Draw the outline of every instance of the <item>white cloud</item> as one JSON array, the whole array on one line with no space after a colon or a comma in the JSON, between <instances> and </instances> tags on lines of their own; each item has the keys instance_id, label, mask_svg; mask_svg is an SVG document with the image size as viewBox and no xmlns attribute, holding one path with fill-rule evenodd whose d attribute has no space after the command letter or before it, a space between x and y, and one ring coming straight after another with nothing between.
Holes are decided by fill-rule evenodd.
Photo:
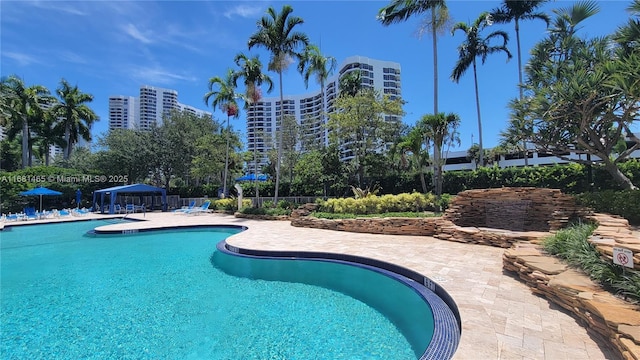
<instances>
[{"instance_id":1,"label":"white cloud","mask_svg":"<svg viewBox=\"0 0 640 360\"><path fill-rule=\"evenodd\" d=\"M134 25L130 23L129 24L123 25L122 28L125 32L126 34L135 39L145 44L149 44L154 42L151 38L151 34L150 31L147 31L146 34L142 32Z\"/></svg>"},{"instance_id":2,"label":"white cloud","mask_svg":"<svg viewBox=\"0 0 640 360\"><path fill-rule=\"evenodd\" d=\"M262 13L262 6L253 5L255 6L243 4L242 5L238 5L224 12L224 16L230 19L237 15L244 18L253 18Z\"/></svg>"},{"instance_id":3,"label":"white cloud","mask_svg":"<svg viewBox=\"0 0 640 360\"><path fill-rule=\"evenodd\" d=\"M83 3L81 2L72 2L50 1L44 1L36 0L34 1L29 1L24 3L30 4L35 7L48 10L54 10L62 12L73 15L84 16L89 14L77 8Z\"/></svg>"},{"instance_id":4,"label":"white cloud","mask_svg":"<svg viewBox=\"0 0 640 360\"><path fill-rule=\"evenodd\" d=\"M166 85L174 83L177 81L188 81L190 82L198 80L194 76L183 73L173 72L167 69L157 66L153 67L136 67L130 70L130 74L140 82L146 84L152 84Z\"/></svg>"},{"instance_id":5,"label":"white cloud","mask_svg":"<svg viewBox=\"0 0 640 360\"><path fill-rule=\"evenodd\" d=\"M85 58L80 55L79 54L68 51L64 51L59 54L59 58L64 61L77 64L87 64L88 62Z\"/></svg>"},{"instance_id":6,"label":"white cloud","mask_svg":"<svg viewBox=\"0 0 640 360\"><path fill-rule=\"evenodd\" d=\"M13 60L19 64L21 66L27 66L33 64L41 63L41 61L34 57L30 55L22 53L12 52L2 52L2 56Z\"/></svg>"}]
</instances>

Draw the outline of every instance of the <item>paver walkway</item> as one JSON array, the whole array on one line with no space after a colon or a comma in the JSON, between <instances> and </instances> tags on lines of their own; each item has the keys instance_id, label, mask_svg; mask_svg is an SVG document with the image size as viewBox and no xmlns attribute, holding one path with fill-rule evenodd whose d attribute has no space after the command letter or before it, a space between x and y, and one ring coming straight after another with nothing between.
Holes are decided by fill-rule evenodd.
<instances>
[{"instance_id":1,"label":"paver walkway","mask_svg":"<svg viewBox=\"0 0 640 360\"><path fill-rule=\"evenodd\" d=\"M617 359L616 355L605 346L600 346L590 337L585 329L563 310L542 298L532 294L526 285L502 271L502 254L505 249L437 240L431 237L362 234L292 227L288 221L262 221L236 218L228 215L210 214L195 216L176 215L169 213L147 213L145 217L141 214L128 216L150 221L113 225L109 226L126 229L197 224L228 224L246 226L248 230L230 237L227 241L234 246L253 249L319 251L342 253L364 256L398 264L424 274L444 287L458 305L462 321L462 337L454 359Z\"/></svg>"}]
</instances>

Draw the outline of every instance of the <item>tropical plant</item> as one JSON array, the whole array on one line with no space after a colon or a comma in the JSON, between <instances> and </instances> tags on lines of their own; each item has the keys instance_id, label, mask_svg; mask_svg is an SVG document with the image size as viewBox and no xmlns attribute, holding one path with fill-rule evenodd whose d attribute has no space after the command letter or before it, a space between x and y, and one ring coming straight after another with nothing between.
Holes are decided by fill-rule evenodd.
<instances>
[{"instance_id":1,"label":"tropical plant","mask_svg":"<svg viewBox=\"0 0 640 360\"><path fill-rule=\"evenodd\" d=\"M512 116L531 124L532 142L539 149L569 161L605 168L616 182L625 189L636 189L631 179L619 170L619 164L628 158L633 151L640 148L640 140L630 130L640 108L640 57L636 54L625 55L624 48L619 47L607 37L602 38L584 39L577 36L576 32L581 21L596 13L598 9L594 2L575 4L572 8L556 10L556 19L549 35L535 46L527 68L526 98L512 102ZM621 141L627 136L631 145L625 149L620 148ZM571 153L578 154L578 158L567 155Z\"/></svg>"},{"instance_id":2,"label":"tropical plant","mask_svg":"<svg viewBox=\"0 0 640 360\"><path fill-rule=\"evenodd\" d=\"M306 88L308 88L308 81L311 76L315 76L317 82L320 86L321 108L319 123L317 124L310 124L310 127L326 126L325 112L326 114L325 106L324 85L326 80L335 70L337 63L335 58L331 56L324 56L316 45L308 45L300 55L299 57L298 70L303 76ZM323 147L325 142L324 135L320 142Z\"/></svg>"},{"instance_id":3,"label":"tropical plant","mask_svg":"<svg viewBox=\"0 0 640 360\"><path fill-rule=\"evenodd\" d=\"M468 70L471 65L473 68L477 115L478 121L478 142L480 150L480 166L484 165L483 147L482 126L479 95L477 75L477 69L476 58L480 58L484 64L489 54L500 52L505 52L507 55L507 62L512 56L506 45L508 41L508 34L502 30L495 31L484 37L480 34L487 26L491 25L490 13L484 12L471 24L461 22L456 24L452 29L452 35L459 29L466 35L465 41L458 47L459 57L451 75L453 81L458 82L464 73ZM491 45L492 40L497 38L502 39L502 44L498 45Z\"/></svg>"},{"instance_id":4,"label":"tropical plant","mask_svg":"<svg viewBox=\"0 0 640 360\"><path fill-rule=\"evenodd\" d=\"M434 147L433 168L435 193L438 198L442 194L443 174L443 168L446 161L446 155L451 145L460 146L460 141L459 134L457 130L460 125L460 117L454 113L444 114L446 113L440 113L435 115L431 114L425 115L419 120L419 125L423 130L428 149L428 144L432 142ZM444 149L446 145L446 152Z\"/></svg>"},{"instance_id":5,"label":"tropical plant","mask_svg":"<svg viewBox=\"0 0 640 360\"><path fill-rule=\"evenodd\" d=\"M7 78L2 78L2 97L8 105L9 116L3 116L1 125L7 127L7 137L12 141L21 131L22 137L22 167L23 169L31 165L31 150L30 143L31 135L29 119L42 118L44 111L41 106L43 103L47 103L51 101L50 92L46 87L39 85L26 86L22 79L15 75L12 75Z\"/></svg>"},{"instance_id":6,"label":"tropical plant","mask_svg":"<svg viewBox=\"0 0 640 360\"><path fill-rule=\"evenodd\" d=\"M423 127L417 124L411 128L406 135L402 136L394 147L401 157L402 168L406 168L411 164L418 171L423 193L427 193L428 189L425 179L425 168L428 162L429 156L427 149L422 145L425 145L425 135Z\"/></svg>"},{"instance_id":7,"label":"tropical plant","mask_svg":"<svg viewBox=\"0 0 640 360\"><path fill-rule=\"evenodd\" d=\"M626 24L622 26L620 26L614 35L614 40L618 42L623 48L625 53L627 54L640 49L640 0L634 0L632 4L627 9L630 14L636 18L630 18Z\"/></svg>"},{"instance_id":8,"label":"tropical plant","mask_svg":"<svg viewBox=\"0 0 640 360\"><path fill-rule=\"evenodd\" d=\"M277 72L279 76L280 92L279 112L280 116L279 123L282 124L285 113L282 74L289 64L290 59L300 55L295 51L300 47L306 47L309 43L307 35L301 32L294 31L295 26L303 24L303 19L296 16L290 16L294 9L289 5L284 5L279 15L273 7L269 7L267 11L267 15L263 16L257 24L258 30L248 39L248 47L250 51L254 46L260 46L271 52L271 58L268 67L269 70ZM282 151L282 142L280 137L277 142L276 176L274 200L277 202L279 189L280 177L280 170Z\"/></svg>"},{"instance_id":9,"label":"tropical plant","mask_svg":"<svg viewBox=\"0 0 640 360\"><path fill-rule=\"evenodd\" d=\"M209 91L205 94L204 99L205 104L209 105L209 100L213 97L212 106L215 110L216 107L226 113L227 117L226 130L225 130L227 142L226 146L225 165L223 179L223 193L227 196L227 191L229 160L230 134L230 116L237 118L239 117L239 110L236 100L239 96L235 91L236 86L234 80L235 72L229 68L224 78L218 77L218 76L210 78L208 85Z\"/></svg>"},{"instance_id":10,"label":"tropical plant","mask_svg":"<svg viewBox=\"0 0 640 360\"><path fill-rule=\"evenodd\" d=\"M93 95L81 92L77 86L72 86L63 78L56 92L59 98L59 102L55 103L50 110L59 120L57 125L64 133L65 146L63 159L68 160L70 156L74 146L78 141L80 137L87 141L91 141L91 128L93 123L99 120L98 116L87 104L93 101Z\"/></svg>"},{"instance_id":11,"label":"tropical plant","mask_svg":"<svg viewBox=\"0 0 640 360\"><path fill-rule=\"evenodd\" d=\"M262 72L262 64L258 56L248 58L245 54L241 53L234 58L234 62L241 68L234 73L234 86L237 86L237 80L243 77L245 88L245 104L248 104L248 110L251 111L251 107L255 105L262 97L261 86L264 83L268 85L267 93L270 93L273 88L273 83L270 77ZM257 155L257 122L254 118L252 131L253 141L253 162L255 181L255 196L259 197L259 188L258 175L259 173Z\"/></svg>"},{"instance_id":12,"label":"tropical plant","mask_svg":"<svg viewBox=\"0 0 640 360\"><path fill-rule=\"evenodd\" d=\"M444 0L392 0L390 4L379 10L377 19L385 25L407 21L412 16L426 12L431 14L425 21L422 28L431 33L432 37L434 72L433 76L434 80L434 114L438 114L438 67L437 36L445 32L448 26L450 17Z\"/></svg>"}]
</instances>

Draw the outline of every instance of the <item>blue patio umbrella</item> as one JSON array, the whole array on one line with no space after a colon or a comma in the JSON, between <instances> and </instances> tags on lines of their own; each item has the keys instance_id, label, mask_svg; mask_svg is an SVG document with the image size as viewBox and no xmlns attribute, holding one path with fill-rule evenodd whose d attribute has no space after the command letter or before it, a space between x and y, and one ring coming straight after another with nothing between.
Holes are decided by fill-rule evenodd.
<instances>
[{"instance_id":1,"label":"blue patio umbrella","mask_svg":"<svg viewBox=\"0 0 640 360\"><path fill-rule=\"evenodd\" d=\"M45 187L37 187L35 188L30 190L24 191L19 193L19 195L24 196L39 196L40 200L40 212L42 212L42 196L57 196L62 195L62 193L54 190L49 189Z\"/></svg>"}]
</instances>

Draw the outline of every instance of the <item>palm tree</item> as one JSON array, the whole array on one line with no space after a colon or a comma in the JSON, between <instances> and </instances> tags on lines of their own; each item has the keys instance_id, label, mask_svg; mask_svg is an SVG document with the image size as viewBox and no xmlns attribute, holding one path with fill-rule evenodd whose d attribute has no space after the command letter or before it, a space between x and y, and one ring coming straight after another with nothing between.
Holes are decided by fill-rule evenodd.
<instances>
[{"instance_id":1,"label":"palm tree","mask_svg":"<svg viewBox=\"0 0 640 360\"><path fill-rule=\"evenodd\" d=\"M492 11L490 16L495 23L509 23L513 21L515 25L515 29L517 48L518 74L519 84L519 94L521 100L523 97L523 79L521 58L520 29L520 20L543 20L549 27L550 19L546 14L534 11L548 0L503 0L501 7L493 10Z\"/></svg>"},{"instance_id":2,"label":"palm tree","mask_svg":"<svg viewBox=\"0 0 640 360\"><path fill-rule=\"evenodd\" d=\"M320 85L321 94L321 107L322 111L320 120L321 124L326 124L325 113L324 84L328 77L335 71L337 64L336 59L332 56L326 56L322 55L319 48L314 45L308 45L299 57L298 71L302 74L304 78L305 85L308 89L308 82L310 77L314 75L318 84ZM322 143L323 147L325 143L323 139Z\"/></svg>"},{"instance_id":3,"label":"palm tree","mask_svg":"<svg viewBox=\"0 0 640 360\"><path fill-rule=\"evenodd\" d=\"M460 119L459 115L452 113L446 114L444 113L424 115L420 120L419 123L423 129L425 136L425 143L433 142L434 146L434 156L433 160L434 170L434 184L436 196L440 197L442 193L443 175L443 167L446 161L446 156L441 149L446 145L448 149L452 144L460 145L459 134L457 130L460 124Z\"/></svg>"},{"instance_id":4,"label":"palm tree","mask_svg":"<svg viewBox=\"0 0 640 360\"><path fill-rule=\"evenodd\" d=\"M395 147L396 151L400 154L403 169L407 167L407 153L412 153L411 162L418 171L419 173L423 193L427 193L427 187L425 179L424 169L427 163L429 157L428 152L423 149L425 131L419 122L414 127L412 127L408 133L400 138L398 143Z\"/></svg>"},{"instance_id":5,"label":"palm tree","mask_svg":"<svg viewBox=\"0 0 640 360\"><path fill-rule=\"evenodd\" d=\"M268 86L268 94L273 90L273 83L270 77L262 72L262 64L257 55L249 59L245 54L241 53L234 58L234 62L240 67L239 71L234 72L233 77L234 86L237 86L237 80L244 77L245 93L245 103L249 109L257 103L262 97L260 86L265 82ZM253 154L255 182L255 193L256 199L259 195L257 156L257 132L256 130L257 122L253 120Z\"/></svg>"},{"instance_id":6,"label":"palm tree","mask_svg":"<svg viewBox=\"0 0 640 360\"><path fill-rule=\"evenodd\" d=\"M483 38L480 33L486 26L490 25L490 17L488 12L482 12L472 25L465 23L457 23L452 29L452 35L457 30L461 30L465 33L466 37L465 41L458 47L459 57L451 75L453 81L458 82L462 76L472 64L473 67L475 90L477 114L478 119L480 166L483 166L484 162L482 136L482 127L479 96L477 76L477 71L476 58L480 56L483 65L489 55L501 51L507 53L507 62L512 56L506 45L508 41L508 34L503 31L495 31ZM491 41L495 38L502 38L502 45L491 45Z\"/></svg>"},{"instance_id":7,"label":"palm tree","mask_svg":"<svg viewBox=\"0 0 640 360\"><path fill-rule=\"evenodd\" d=\"M56 127L63 130L65 143L63 159L68 160L74 146L78 141L80 136L87 141L91 141L91 127L94 121L100 120L97 114L86 105L93 100L93 95L81 92L77 85L72 87L65 79L62 79L59 87L56 92L60 100L49 110L58 117L58 122Z\"/></svg>"},{"instance_id":8,"label":"palm tree","mask_svg":"<svg viewBox=\"0 0 640 360\"><path fill-rule=\"evenodd\" d=\"M307 35L300 32L294 31L295 26L303 24L303 19L295 16L288 16L293 12L293 8L289 5L284 5L279 15L273 7L269 7L266 14L257 24L258 28L257 32L250 36L248 43L249 50L255 46L261 46L271 52L271 58L268 67L269 70L277 72L279 76L280 100L280 116L279 123L282 127L284 114L284 103L282 73L288 67L290 58L299 56L296 50L299 47L304 47L308 46L309 42ZM282 150L281 132L280 130L277 141L276 179L274 201L277 204L280 179L280 170Z\"/></svg>"},{"instance_id":9,"label":"palm tree","mask_svg":"<svg viewBox=\"0 0 640 360\"><path fill-rule=\"evenodd\" d=\"M380 9L377 18L386 26L395 23L404 22L414 15L426 12L430 12L430 18L426 23L426 28L432 35L433 52L434 74L434 114L438 114L438 72L437 49L437 36L446 30L449 19L448 9L444 0L392 0L389 5Z\"/></svg>"},{"instance_id":10,"label":"palm tree","mask_svg":"<svg viewBox=\"0 0 640 360\"><path fill-rule=\"evenodd\" d=\"M55 114L50 110L44 112L42 121L37 123L33 129L37 136L35 142L38 146L37 150L40 157L44 157L44 162L47 167L50 163L50 154L49 150L50 146L58 146L62 148L66 145L64 138L64 134L57 125L58 120Z\"/></svg>"},{"instance_id":11,"label":"palm tree","mask_svg":"<svg viewBox=\"0 0 640 360\"><path fill-rule=\"evenodd\" d=\"M26 87L22 79L14 75L2 80L2 97L7 101L10 116L3 116L3 126L9 126L8 137L12 140L18 133L17 128L22 128L22 167L23 169L30 165L31 158L30 133L29 119L36 117L41 118L44 111L41 107L41 104L51 98L49 90L45 87L40 85L34 85Z\"/></svg>"},{"instance_id":12,"label":"palm tree","mask_svg":"<svg viewBox=\"0 0 640 360\"><path fill-rule=\"evenodd\" d=\"M229 155L230 139L229 135L230 131L230 117L239 117L239 113L236 99L238 96L235 92L234 75L234 71L229 69L225 77L223 78L217 76L210 78L208 85L209 91L205 94L204 99L205 104L209 105L209 101L213 96L212 105L212 109L217 107L221 110L226 113L227 117L226 134L226 146L225 165L223 177L223 194L227 196L227 183L229 160ZM216 85L218 89L215 90Z\"/></svg>"},{"instance_id":13,"label":"palm tree","mask_svg":"<svg viewBox=\"0 0 640 360\"><path fill-rule=\"evenodd\" d=\"M520 20L543 20L549 27L550 19L546 14L534 11L548 0L504 0L500 8L492 10L491 15L494 22L499 23L508 23L513 21L515 25L515 29L517 48L519 98L523 100L523 77L521 53L520 32ZM525 166L528 166L528 162L527 139L525 137L523 144L525 159Z\"/></svg>"}]
</instances>

